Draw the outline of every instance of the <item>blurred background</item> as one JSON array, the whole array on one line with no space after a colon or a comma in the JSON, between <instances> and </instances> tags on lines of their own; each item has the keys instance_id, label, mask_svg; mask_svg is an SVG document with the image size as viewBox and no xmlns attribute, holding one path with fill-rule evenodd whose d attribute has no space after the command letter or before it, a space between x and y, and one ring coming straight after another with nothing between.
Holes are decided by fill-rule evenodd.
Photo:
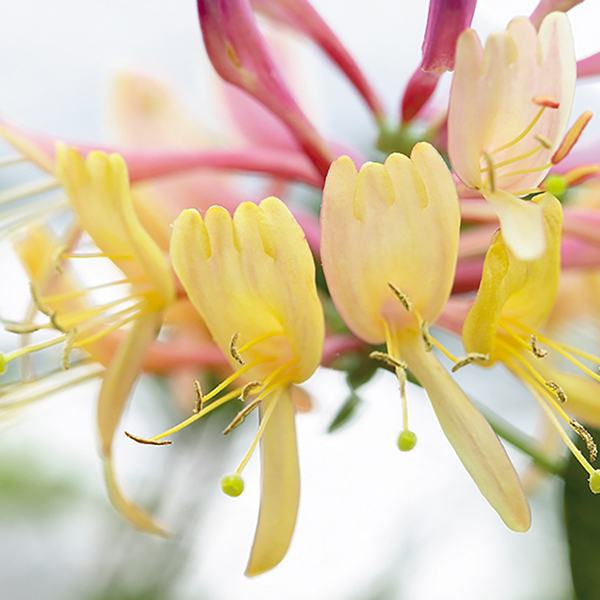
<instances>
[{"instance_id":1,"label":"blurred background","mask_svg":"<svg viewBox=\"0 0 600 600\"><path fill-rule=\"evenodd\" d=\"M349 393L342 374L322 368L304 387L313 399L313 410L297 417L303 489L296 532L288 555L275 570L252 580L243 576L257 518L259 498L259 463L256 455L245 472L246 492L237 499L221 494L218 479L235 468L255 431L252 419L225 440L220 433L233 415L222 410L178 435L170 448L144 448L119 437L115 454L119 476L129 494L153 510L174 533L168 541L138 533L122 521L106 499L95 435L95 400L98 382L89 382L0 417L0 597L4 600L39 599L58 600L237 600L401 600L459 599L566 600L573 597L564 528L562 479L548 476L532 487L533 526L528 534L510 533L480 495L444 437L423 390L410 385L409 399L412 427L420 439L414 451L403 455L395 445L402 418L396 380L382 371L358 391L362 402L353 421L330 435L326 430ZM219 99L217 78L204 54L194 1L127 0L23 0L0 7L0 115L16 124L61 139L109 144L118 139L113 103L115 73L129 71L153 78L172 89L182 106L217 138L231 127ZM428 2L401 0L356 0L312 0L315 7L350 50L384 100L390 115L396 117L401 91L419 62ZM288 47L297 84L321 133L371 155L376 132L369 114L345 80L310 43L290 34ZM538 414L532 398L501 370L463 370L457 380L473 398L530 433L536 432ZM157 432L182 419L166 382L145 376L138 385L122 428L144 435ZM13 319L27 300L27 283L6 241L2 242L0 315ZM482 39L518 14L530 14L537 2L480 0L473 23ZM600 50L597 28L600 9L589 0L570 12L578 59ZM579 86L573 114L599 105L600 85L592 81ZM527 471L528 459L509 448L518 470ZM436 92L443 104L451 77ZM586 139L600 132L600 123L592 121Z\"/></svg>"}]
</instances>

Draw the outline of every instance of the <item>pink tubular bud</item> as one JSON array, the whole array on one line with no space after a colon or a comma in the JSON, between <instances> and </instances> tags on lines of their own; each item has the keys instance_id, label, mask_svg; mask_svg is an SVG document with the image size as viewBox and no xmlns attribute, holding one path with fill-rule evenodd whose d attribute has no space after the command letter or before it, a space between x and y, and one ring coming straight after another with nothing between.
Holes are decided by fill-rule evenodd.
<instances>
[{"instance_id":1,"label":"pink tubular bud","mask_svg":"<svg viewBox=\"0 0 600 600\"><path fill-rule=\"evenodd\" d=\"M454 68L455 51L457 40L461 32L470 26L477 0L430 0L427 23L424 40L422 47L422 61L421 68L425 71L432 71L440 73Z\"/></svg>"},{"instance_id":2,"label":"pink tubular bud","mask_svg":"<svg viewBox=\"0 0 600 600\"><path fill-rule=\"evenodd\" d=\"M408 123L416 116L432 95L436 88L441 74L434 72L428 72L424 71L419 67L414 73L406 86L402 100L401 107L401 118L403 123Z\"/></svg>"},{"instance_id":3,"label":"pink tubular bud","mask_svg":"<svg viewBox=\"0 0 600 600\"><path fill-rule=\"evenodd\" d=\"M209 57L216 71L225 81L239 87L254 97L286 124L302 149L324 177L334 156L297 104L272 60L262 35L258 29L248 0L196 0L204 42Z\"/></svg>"},{"instance_id":4,"label":"pink tubular bud","mask_svg":"<svg viewBox=\"0 0 600 600\"><path fill-rule=\"evenodd\" d=\"M249 0L255 11L263 14L273 20L284 24L304 34L314 41L323 51L345 74L369 107L377 120L381 120L384 116L383 104L367 80L364 74L342 43L307 0Z\"/></svg>"}]
</instances>

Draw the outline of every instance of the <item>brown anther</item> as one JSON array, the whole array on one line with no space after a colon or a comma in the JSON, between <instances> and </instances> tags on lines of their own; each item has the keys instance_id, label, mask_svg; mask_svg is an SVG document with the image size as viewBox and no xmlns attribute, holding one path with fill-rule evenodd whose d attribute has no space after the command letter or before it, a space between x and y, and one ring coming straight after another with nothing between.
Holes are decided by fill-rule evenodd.
<instances>
[{"instance_id":1,"label":"brown anther","mask_svg":"<svg viewBox=\"0 0 600 600\"><path fill-rule=\"evenodd\" d=\"M61 365L64 370L69 370L69 363L70 353L73 347L77 334L77 329L73 328L67 335L63 349L61 355Z\"/></svg>"},{"instance_id":2,"label":"brown anther","mask_svg":"<svg viewBox=\"0 0 600 600\"><path fill-rule=\"evenodd\" d=\"M496 189L495 182L495 178L494 165L493 160L489 153L485 152L484 151L483 156L487 166L489 178L489 186L491 191L494 192Z\"/></svg>"},{"instance_id":3,"label":"brown anther","mask_svg":"<svg viewBox=\"0 0 600 600\"><path fill-rule=\"evenodd\" d=\"M195 406L193 410L194 414L199 412L204 408L203 394L200 382L198 380L194 380L193 384L196 397Z\"/></svg>"},{"instance_id":4,"label":"brown anther","mask_svg":"<svg viewBox=\"0 0 600 600\"><path fill-rule=\"evenodd\" d=\"M551 96L547 95L538 95L533 98L533 102L537 105L555 109L559 108L560 104L556 99Z\"/></svg>"},{"instance_id":5,"label":"brown anther","mask_svg":"<svg viewBox=\"0 0 600 600\"><path fill-rule=\"evenodd\" d=\"M401 303L408 312L412 312L412 304L407 296L390 282L388 282L388 285L397 300L401 302Z\"/></svg>"},{"instance_id":6,"label":"brown anther","mask_svg":"<svg viewBox=\"0 0 600 600\"><path fill-rule=\"evenodd\" d=\"M263 383L259 381L252 381L244 386L239 397L239 401L245 402L253 391L263 386Z\"/></svg>"},{"instance_id":7,"label":"brown anther","mask_svg":"<svg viewBox=\"0 0 600 600\"><path fill-rule=\"evenodd\" d=\"M30 293L33 301L38 311L45 315L49 317L53 317L54 313L48 306L41 301L41 299L33 282L30 282Z\"/></svg>"},{"instance_id":8,"label":"brown anther","mask_svg":"<svg viewBox=\"0 0 600 600\"><path fill-rule=\"evenodd\" d=\"M533 354L538 358L542 358L546 357L548 353L547 350L539 348L537 344L537 336L533 334L531 336L531 346Z\"/></svg>"},{"instance_id":9,"label":"brown anther","mask_svg":"<svg viewBox=\"0 0 600 600\"><path fill-rule=\"evenodd\" d=\"M427 324L425 321L421 321L419 325L421 335L425 345L425 352L431 352L434 346L432 337L429 332Z\"/></svg>"},{"instance_id":10,"label":"brown anther","mask_svg":"<svg viewBox=\"0 0 600 600\"><path fill-rule=\"evenodd\" d=\"M141 444L152 445L156 446L169 445L173 443L168 440L153 440L140 437L134 435L126 431L125 430L125 435L131 439Z\"/></svg>"},{"instance_id":11,"label":"brown anther","mask_svg":"<svg viewBox=\"0 0 600 600\"><path fill-rule=\"evenodd\" d=\"M369 354L370 358L382 361L396 369L406 370L408 367L407 363L388 354L384 352L374 351Z\"/></svg>"},{"instance_id":12,"label":"brown anther","mask_svg":"<svg viewBox=\"0 0 600 600\"><path fill-rule=\"evenodd\" d=\"M48 316L49 316L50 322L54 328L62 333L67 334L70 332L67 330L58 322L56 313L55 312L51 312Z\"/></svg>"},{"instance_id":13,"label":"brown anther","mask_svg":"<svg viewBox=\"0 0 600 600\"><path fill-rule=\"evenodd\" d=\"M590 455L590 462L594 462L597 457L598 452L597 447L593 438L591 434L578 422L574 419L570 419L569 423L576 432L585 442Z\"/></svg>"},{"instance_id":14,"label":"brown anther","mask_svg":"<svg viewBox=\"0 0 600 600\"><path fill-rule=\"evenodd\" d=\"M557 384L553 381L545 381L545 385L555 393L559 401L563 404L567 402L567 396L563 389Z\"/></svg>"},{"instance_id":15,"label":"brown anther","mask_svg":"<svg viewBox=\"0 0 600 600\"><path fill-rule=\"evenodd\" d=\"M240 332L236 332L232 337L230 344L230 354L234 360L242 366L246 365L238 351L237 344L240 336Z\"/></svg>"},{"instance_id":16,"label":"brown anther","mask_svg":"<svg viewBox=\"0 0 600 600\"><path fill-rule=\"evenodd\" d=\"M21 334L27 334L35 332L39 330L42 326L36 324L30 323L12 323L5 325L5 331L10 333Z\"/></svg>"},{"instance_id":17,"label":"brown anther","mask_svg":"<svg viewBox=\"0 0 600 600\"><path fill-rule=\"evenodd\" d=\"M552 148L552 143L547 137L540 134L534 136L537 141L539 141L542 146L548 149Z\"/></svg>"},{"instance_id":18,"label":"brown anther","mask_svg":"<svg viewBox=\"0 0 600 600\"><path fill-rule=\"evenodd\" d=\"M262 399L256 399L239 412L229 425L224 429L223 434L227 434L229 433L243 422L246 416L262 403Z\"/></svg>"},{"instance_id":19,"label":"brown anther","mask_svg":"<svg viewBox=\"0 0 600 600\"><path fill-rule=\"evenodd\" d=\"M464 367L470 364L475 363L481 363L486 364L490 359L489 354L477 353L468 353L466 357L458 360L450 371L455 372Z\"/></svg>"},{"instance_id":20,"label":"brown anther","mask_svg":"<svg viewBox=\"0 0 600 600\"><path fill-rule=\"evenodd\" d=\"M559 147L554 154L551 159L552 164L557 164L565 158L576 143L585 128L594 114L590 111L587 111L582 114L568 131Z\"/></svg>"},{"instance_id":21,"label":"brown anther","mask_svg":"<svg viewBox=\"0 0 600 600\"><path fill-rule=\"evenodd\" d=\"M600 165L596 164L590 164L588 165L582 165L574 168L563 174L563 176L566 187L569 187L580 183L590 177L597 175L600 171Z\"/></svg>"}]
</instances>

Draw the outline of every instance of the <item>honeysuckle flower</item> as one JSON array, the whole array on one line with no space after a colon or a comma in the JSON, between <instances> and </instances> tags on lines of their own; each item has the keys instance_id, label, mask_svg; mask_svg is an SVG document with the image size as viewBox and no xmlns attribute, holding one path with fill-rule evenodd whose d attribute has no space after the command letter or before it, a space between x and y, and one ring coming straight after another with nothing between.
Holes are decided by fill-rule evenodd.
<instances>
[{"instance_id":1,"label":"honeysuckle flower","mask_svg":"<svg viewBox=\"0 0 600 600\"><path fill-rule=\"evenodd\" d=\"M297 104L272 60L262 36L258 29L248 0L197 0L198 10L204 43L209 57L215 69L224 80L245 90L268 108L288 126L302 149L313 162L320 173L324 176L333 157L332 153Z\"/></svg>"},{"instance_id":2,"label":"honeysuckle flower","mask_svg":"<svg viewBox=\"0 0 600 600\"><path fill-rule=\"evenodd\" d=\"M463 330L463 341L469 361L486 366L501 362L525 383L561 436L589 474L591 490L597 494L600 490L600 471L593 468L574 445L560 423L560 418L587 442L592 463L597 453L593 439L580 423L568 415L567 389L576 389L581 400L579 404L585 404L586 394L582 394L582 387L572 375L562 374L546 362L548 353L552 352L570 361L598 382L600 377L581 362L581 358L600 361L586 353L552 340L540 332L554 305L558 288L560 272L560 248L562 209L559 200L547 193L533 198L543 213L546 247L542 256L535 260L524 261L517 257L505 241L501 230L493 241L487 254L480 287L474 303L465 320Z\"/></svg>"},{"instance_id":3,"label":"honeysuckle flower","mask_svg":"<svg viewBox=\"0 0 600 600\"><path fill-rule=\"evenodd\" d=\"M525 260L539 257L544 249L543 226L540 205L518 198L534 192L552 165L560 161L578 137L578 132L562 141L571 110L576 77L573 42L569 23L565 13L552 13L543 20L538 33L527 18L512 19L506 30L492 34L483 49L476 33L468 28L459 37L456 54L455 72L451 91L448 118L448 151L455 173L467 187L479 191L498 213L505 241L519 258ZM575 127L579 133L585 124L580 120Z\"/></svg>"},{"instance_id":4,"label":"honeysuckle flower","mask_svg":"<svg viewBox=\"0 0 600 600\"><path fill-rule=\"evenodd\" d=\"M322 260L331 296L342 317L357 337L369 343L387 345L387 352L373 355L388 362L396 371L400 384L403 405L404 429L399 438L400 449L407 450L414 446L415 436L408 428L405 389L405 369L410 368L426 390L445 434L482 493L510 528L517 531L528 530L530 522L529 510L515 471L503 447L486 421L430 351L433 345L439 345L429 334L427 326L435 322L446 304L453 281L459 237L460 211L454 182L443 160L433 147L423 142L414 147L410 159L400 154L391 154L384 164L366 163L358 174L350 158L340 157L332 166L325 184L322 213Z\"/></svg>"},{"instance_id":5,"label":"honeysuckle flower","mask_svg":"<svg viewBox=\"0 0 600 600\"><path fill-rule=\"evenodd\" d=\"M291 385L303 382L313 374L321 359L324 335L324 317L316 291L314 262L302 231L285 205L272 196L258 205L248 202L240 203L233 217L222 207L211 207L203 218L194 210L185 210L174 223L171 244L171 257L173 266L189 297L209 329L215 341L228 357L236 372L206 396L199 391L197 413L180 425L149 439L133 438L146 443L157 443L231 399L238 397L247 404L224 433L239 425L254 408L259 408L260 426L250 449L234 474L223 478L222 487L227 494L234 496L243 492L242 472L260 439L262 462L262 489L260 513L253 546L246 573L254 576L275 567L286 554L295 527L299 498L299 470L293 405L290 396ZM218 394L239 377L247 383L216 399Z\"/></svg>"}]
</instances>

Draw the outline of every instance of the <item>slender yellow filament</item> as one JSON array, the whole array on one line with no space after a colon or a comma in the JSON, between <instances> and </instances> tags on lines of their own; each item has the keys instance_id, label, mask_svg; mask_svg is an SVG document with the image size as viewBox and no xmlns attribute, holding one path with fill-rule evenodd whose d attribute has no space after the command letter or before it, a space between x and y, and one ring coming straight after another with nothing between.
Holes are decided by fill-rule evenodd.
<instances>
[{"instance_id":1,"label":"slender yellow filament","mask_svg":"<svg viewBox=\"0 0 600 600\"><path fill-rule=\"evenodd\" d=\"M15 156L10 156L0 159L0 168L12 166L27 161L23 155L13 155Z\"/></svg>"},{"instance_id":2,"label":"slender yellow filament","mask_svg":"<svg viewBox=\"0 0 600 600\"><path fill-rule=\"evenodd\" d=\"M49 296L43 296L38 299L43 303L57 303L77 298L85 295L93 291L109 287L122 285L132 283L136 280L127 278L119 280L97 285L82 289L73 290L65 293Z\"/></svg>"},{"instance_id":3,"label":"slender yellow filament","mask_svg":"<svg viewBox=\"0 0 600 600\"><path fill-rule=\"evenodd\" d=\"M136 310L136 312L128 317L119 320L113 324L88 337L74 343L72 348L82 347L92 343L106 336L127 324L140 317L140 313ZM79 331L84 331L89 328L83 328ZM131 309L128 309L122 312L124 313ZM133 310L138 308L136 307L132 307Z\"/></svg>"},{"instance_id":4,"label":"slender yellow filament","mask_svg":"<svg viewBox=\"0 0 600 600\"><path fill-rule=\"evenodd\" d=\"M406 370L401 366L396 366L395 371L398 380L400 391L402 408L403 430L405 431L409 431L408 422L408 405L406 393ZM386 323L385 328L386 346L391 357L400 364L404 363L400 357L397 345L397 342L392 335Z\"/></svg>"},{"instance_id":5,"label":"slender yellow filament","mask_svg":"<svg viewBox=\"0 0 600 600\"><path fill-rule=\"evenodd\" d=\"M546 163L546 164L535 167L507 172L502 173L497 179L502 179L518 175L531 173L545 170L550 168L553 166L552 163Z\"/></svg>"},{"instance_id":6,"label":"slender yellow filament","mask_svg":"<svg viewBox=\"0 0 600 600\"><path fill-rule=\"evenodd\" d=\"M282 335L282 332L270 332L259 335L255 338L249 342L238 348L237 347L237 351L240 355L257 344L267 339L278 336Z\"/></svg>"},{"instance_id":7,"label":"slender yellow filament","mask_svg":"<svg viewBox=\"0 0 600 600\"><path fill-rule=\"evenodd\" d=\"M434 346L442 352L448 359L454 363L458 363L460 359L456 357L448 350L436 339L433 337L431 337L431 340Z\"/></svg>"},{"instance_id":8,"label":"slender yellow filament","mask_svg":"<svg viewBox=\"0 0 600 600\"><path fill-rule=\"evenodd\" d=\"M248 451L242 460L235 472L235 475L240 475L252 456L262 436L275 407L281 396L279 394L270 404L266 409L262 417L258 431Z\"/></svg>"},{"instance_id":9,"label":"slender yellow filament","mask_svg":"<svg viewBox=\"0 0 600 600\"><path fill-rule=\"evenodd\" d=\"M62 327L69 329L75 325L82 322L97 316L109 309L129 301L132 301L143 297L144 293L136 293L104 304L65 315L59 317Z\"/></svg>"},{"instance_id":10,"label":"slender yellow filament","mask_svg":"<svg viewBox=\"0 0 600 600\"><path fill-rule=\"evenodd\" d=\"M481 169L482 172L487 172L488 170L495 169L497 170L501 168L528 158L536 153L545 146L541 145L535 147L531 150L527 152L522 154L492 165L490 165Z\"/></svg>"},{"instance_id":11,"label":"slender yellow filament","mask_svg":"<svg viewBox=\"0 0 600 600\"><path fill-rule=\"evenodd\" d=\"M55 179L47 181L37 181L10 188L0 194L0 205L6 204L11 202L59 188L61 184Z\"/></svg>"},{"instance_id":12,"label":"slender yellow filament","mask_svg":"<svg viewBox=\"0 0 600 600\"><path fill-rule=\"evenodd\" d=\"M111 260L133 260L134 257L132 255L124 254L108 254L100 252L98 253L79 253L75 254L71 253L61 253L60 258L63 259L94 258L107 258Z\"/></svg>"},{"instance_id":13,"label":"slender yellow filament","mask_svg":"<svg viewBox=\"0 0 600 600\"><path fill-rule=\"evenodd\" d=\"M495 154L511 147L519 142L531 131L542 115L544 111L547 107L543 105L528 126L524 129L522 133L512 140L497 148L489 152L489 154Z\"/></svg>"},{"instance_id":14,"label":"slender yellow filament","mask_svg":"<svg viewBox=\"0 0 600 600\"><path fill-rule=\"evenodd\" d=\"M51 347L66 340L69 334L63 334L63 335L48 341L25 347L13 351L8 353L4 357L4 361L8 363L18 358L31 353Z\"/></svg>"}]
</instances>

